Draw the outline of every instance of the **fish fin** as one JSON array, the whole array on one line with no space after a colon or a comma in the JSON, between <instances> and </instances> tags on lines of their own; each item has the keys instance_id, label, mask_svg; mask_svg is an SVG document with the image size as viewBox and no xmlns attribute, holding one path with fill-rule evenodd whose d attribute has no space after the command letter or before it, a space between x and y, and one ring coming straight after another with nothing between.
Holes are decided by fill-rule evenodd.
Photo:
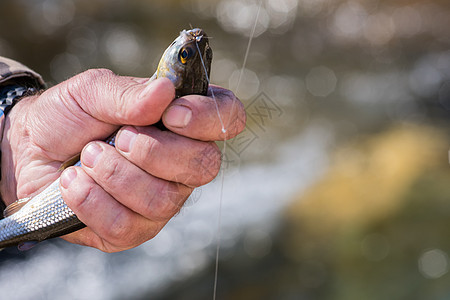
<instances>
[{"instance_id":1,"label":"fish fin","mask_svg":"<svg viewBox=\"0 0 450 300\"><path fill-rule=\"evenodd\" d=\"M5 218L10 216L19 211L24 205L28 203L28 201L32 198L24 198L14 202L7 206L3 212L3 217Z\"/></svg>"},{"instance_id":2,"label":"fish fin","mask_svg":"<svg viewBox=\"0 0 450 300\"><path fill-rule=\"evenodd\" d=\"M27 251L29 250L39 243L38 241L27 241L19 243L17 247L19 251Z\"/></svg>"},{"instance_id":3,"label":"fish fin","mask_svg":"<svg viewBox=\"0 0 450 300\"><path fill-rule=\"evenodd\" d=\"M71 166L75 165L80 159L80 154L78 154L70 158L61 164L60 169L59 167L58 171L62 171Z\"/></svg>"}]
</instances>

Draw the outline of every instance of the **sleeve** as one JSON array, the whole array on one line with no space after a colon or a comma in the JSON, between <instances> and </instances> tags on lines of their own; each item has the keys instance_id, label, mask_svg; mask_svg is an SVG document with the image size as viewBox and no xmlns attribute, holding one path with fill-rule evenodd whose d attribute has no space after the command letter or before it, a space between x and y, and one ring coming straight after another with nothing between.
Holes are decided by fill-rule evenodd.
<instances>
[{"instance_id":1,"label":"sleeve","mask_svg":"<svg viewBox=\"0 0 450 300\"><path fill-rule=\"evenodd\" d=\"M14 83L19 82L34 86L39 89L45 89L45 83L40 75L34 71L25 66L20 63L10 59L0 56L0 86L14 82Z\"/></svg>"}]
</instances>

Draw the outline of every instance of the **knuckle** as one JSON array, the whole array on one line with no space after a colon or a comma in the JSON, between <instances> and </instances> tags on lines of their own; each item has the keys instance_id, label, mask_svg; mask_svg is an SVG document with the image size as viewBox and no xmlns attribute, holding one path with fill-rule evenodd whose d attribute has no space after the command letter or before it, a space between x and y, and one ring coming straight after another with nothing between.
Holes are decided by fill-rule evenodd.
<instances>
[{"instance_id":1,"label":"knuckle","mask_svg":"<svg viewBox=\"0 0 450 300\"><path fill-rule=\"evenodd\" d=\"M89 177L80 169L77 172L77 179L67 190L63 189L61 191L63 195L64 200L74 212L84 214L88 210L89 210L92 203L92 199L95 199L96 191L96 186L93 180Z\"/></svg>"},{"instance_id":2,"label":"knuckle","mask_svg":"<svg viewBox=\"0 0 450 300\"><path fill-rule=\"evenodd\" d=\"M149 166L153 164L156 157L155 153L157 145L157 140L146 135L142 135L145 137L142 141L142 145L140 145L139 150L141 154L141 160L147 166Z\"/></svg>"},{"instance_id":3,"label":"knuckle","mask_svg":"<svg viewBox=\"0 0 450 300\"><path fill-rule=\"evenodd\" d=\"M104 236L100 239L100 244L98 248L102 251L107 253L111 253L118 252L130 249L139 245L155 237L161 230L165 223L154 223L150 224L148 223L142 226L133 226L132 227L133 223L124 223L123 224L124 220L117 220L117 225L113 225L112 228L108 233L108 235ZM125 222L133 222L130 217L129 221L125 220Z\"/></svg>"},{"instance_id":4,"label":"knuckle","mask_svg":"<svg viewBox=\"0 0 450 300\"><path fill-rule=\"evenodd\" d=\"M143 209L143 215L153 221L158 222L165 222L169 219L179 211L181 207L178 203L180 203L179 199L181 195L177 184L172 184L169 182L165 182L165 184L161 184L157 191L148 196L146 204Z\"/></svg>"},{"instance_id":5,"label":"knuckle","mask_svg":"<svg viewBox=\"0 0 450 300\"><path fill-rule=\"evenodd\" d=\"M79 189L78 193L74 193L70 196L67 198L70 199L70 208L78 214L85 214L87 209L88 211L89 209L93 198L95 198L95 187L93 183L89 183L84 185ZM67 201L66 198L65 201Z\"/></svg>"},{"instance_id":6,"label":"knuckle","mask_svg":"<svg viewBox=\"0 0 450 300\"><path fill-rule=\"evenodd\" d=\"M80 101L83 107L87 107L90 103L84 103L86 98L91 101L106 95L107 93L109 96L108 101L110 101L108 105L114 105L114 110L110 113L114 114L114 119L125 123L128 120L135 120L139 118L140 112L139 110L132 110L128 109L128 99L134 96L136 89L136 85L131 85L118 79L121 78L112 71L108 69L91 69L86 71L85 71L74 77L74 85L69 85L73 93L82 93L77 96L88 95L93 97L77 97ZM103 111L110 110L110 107L100 106Z\"/></svg>"},{"instance_id":7,"label":"knuckle","mask_svg":"<svg viewBox=\"0 0 450 300\"><path fill-rule=\"evenodd\" d=\"M66 86L66 91L69 99L73 99L81 105L88 105L90 104L85 102L95 98L98 93L98 84L102 84L111 85L112 78L116 76L111 70L107 69L89 69L73 77L67 81ZM86 95L91 95L94 97L86 97Z\"/></svg>"},{"instance_id":8,"label":"knuckle","mask_svg":"<svg viewBox=\"0 0 450 300\"><path fill-rule=\"evenodd\" d=\"M122 247L126 245L133 244L135 239L134 231L132 227L132 216L124 211L120 211L117 215L106 230L108 236L107 239L117 247Z\"/></svg>"},{"instance_id":9,"label":"knuckle","mask_svg":"<svg viewBox=\"0 0 450 300\"><path fill-rule=\"evenodd\" d=\"M213 142L207 142L196 158L194 158L194 166L195 164L194 170L196 170L198 178L197 180L200 185L206 184L212 180L216 177L220 169L221 163L221 152L217 145Z\"/></svg>"},{"instance_id":10,"label":"knuckle","mask_svg":"<svg viewBox=\"0 0 450 300\"><path fill-rule=\"evenodd\" d=\"M101 172L97 175L99 175L102 182L106 183L113 184L115 181L120 180L120 162L118 158L109 159L107 163L102 165Z\"/></svg>"},{"instance_id":11,"label":"knuckle","mask_svg":"<svg viewBox=\"0 0 450 300\"><path fill-rule=\"evenodd\" d=\"M113 71L104 68L101 68L97 69L90 69L83 72L76 76L81 80L88 84L101 80L108 80L111 78L116 76Z\"/></svg>"},{"instance_id":12,"label":"knuckle","mask_svg":"<svg viewBox=\"0 0 450 300\"><path fill-rule=\"evenodd\" d=\"M220 171L222 154L218 146L213 142L210 142L208 148L208 153L207 151L209 157L208 161L210 161L208 175L210 175L208 182L214 179Z\"/></svg>"},{"instance_id":13,"label":"knuckle","mask_svg":"<svg viewBox=\"0 0 450 300\"><path fill-rule=\"evenodd\" d=\"M89 69L73 77L73 82L75 87L81 87L81 90L86 89L90 89L96 86L99 82L105 83L109 83L114 76L116 76L111 70L105 69Z\"/></svg>"},{"instance_id":14,"label":"knuckle","mask_svg":"<svg viewBox=\"0 0 450 300\"><path fill-rule=\"evenodd\" d=\"M193 190L194 189L183 184L177 183L175 183L170 185L170 189L168 191L168 199L171 204L170 208L171 209L166 212L166 219L170 218L179 212L185 202Z\"/></svg>"}]
</instances>

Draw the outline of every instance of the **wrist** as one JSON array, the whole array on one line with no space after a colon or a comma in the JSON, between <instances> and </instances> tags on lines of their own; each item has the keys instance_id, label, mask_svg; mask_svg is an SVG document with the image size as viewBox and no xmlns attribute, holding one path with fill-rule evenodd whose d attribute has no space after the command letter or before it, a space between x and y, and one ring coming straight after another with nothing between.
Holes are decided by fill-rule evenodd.
<instances>
[{"instance_id":1,"label":"wrist","mask_svg":"<svg viewBox=\"0 0 450 300\"><path fill-rule=\"evenodd\" d=\"M13 85L0 86L0 141L2 140L2 136L4 125L4 121L6 116L11 109L18 101L27 96L33 95L38 92L37 88L24 86L16 84L11 84Z\"/></svg>"},{"instance_id":2,"label":"wrist","mask_svg":"<svg viewBox=\"0 0 450 300\"><path fill-rule=\"evenodd\" d=\"M36 109L33 105L34 100L40 95L22 97L18 103L11 109L5 117L3 124L2 140L0 142L1 165L0 174L1 179L0 182L0 200L8 205L17 200L21 191L18 186L28 188L28 185L19 185L20 182L24 182L23 177L23 171L31 167L37 162L36 157L30 154L33 148L29 142L30 112ZM0 211L0 219L1 217L1 209Z\"/></svg>"},{"instance_id":3,"label":"wrist","mask_svg":"<svg viewBox=\"0 0 450 300\"><path fill-rule=\"evenodd\" d=\"M10 111L14 104L18 102L22 98L28 95L33 94L44 88L45 84L40 75L23 65L15 61L0 56L0 144L2 149L6 149L10 147L3 147L3 134L6 114ZM3 163L5 154L0 151L0 176L0 191L1 195L0 200L0 213L4 205L2 199L4 195L4 187L6 182L5 178L1 178L1 174L5 174L6 167Z\"/></svg>"}]
</instances>

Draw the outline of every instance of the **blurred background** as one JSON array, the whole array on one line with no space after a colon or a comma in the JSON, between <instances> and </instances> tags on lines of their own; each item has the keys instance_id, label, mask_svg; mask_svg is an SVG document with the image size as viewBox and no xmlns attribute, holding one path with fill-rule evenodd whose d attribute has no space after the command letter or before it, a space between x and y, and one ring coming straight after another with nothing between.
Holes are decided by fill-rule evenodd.
<instances>
[{"instance_id":1,"label":"blurred background","mask_svg":"<svg viewBox=\"0 0 450 300\"><path fill-rule=\"evenodd\" d=\"M18 60L39 72L51 86L89 68L110 68L119 75L151 76L163 51L183 28L202 27L211 37L213 51L212 82L233 90L245 104L248 116L247 130L227 144L223 165L223 199L220 205L222 177L195 191L180 213L155 239L129 251L109 254L57 240L44 242L25 254L9 248L0 253L0 281L1 299L97 299L213 299L216 246L220 239L217 299L450 299L450 184L449 161L450 87L450 1L444 0L190 0L181 1L95 0L1 0L0 5L0 55ZM258 15L246 66L242 69L249 38ZM219 217L222 231L217 230Z\"/></svg>"}]
</instances>

